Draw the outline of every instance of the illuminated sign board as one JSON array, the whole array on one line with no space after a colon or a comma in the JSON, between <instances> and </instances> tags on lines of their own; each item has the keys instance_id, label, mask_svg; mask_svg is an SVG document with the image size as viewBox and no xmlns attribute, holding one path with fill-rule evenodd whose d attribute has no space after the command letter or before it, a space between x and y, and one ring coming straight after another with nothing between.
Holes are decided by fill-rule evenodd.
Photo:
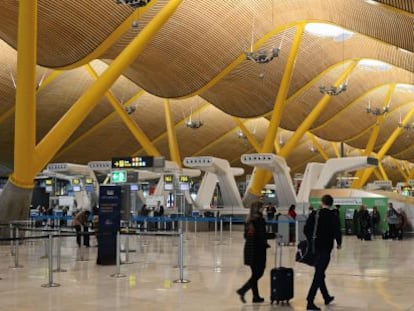
<instances>
[{"instance_id":1,"label":"illuminated sign board","mask_svg":"<svg viewBox=\"0 0 414 311\"><path fill-rule=\"evenodd\" d=\"M167 174L169 175L165 175L163 176L164 182L164 190L168 191L173 190L173 187L174 175L171 175Z\"/></svg>"},{"instance_id":2,"label":"illuminated sign board","mask_svg":"<svg viewBox=\"0 0 414 311\"><path fill-rule=\"evenodd\" d=\"M72 184L75 185L79 185L80 183L80 179L76 178L72 179Z\"/></svg>"},{"instance_id":3,"label":"illuminated sign board","mask_svg":"<svg viewBox=\"0 0 414 311\"><path fill-rule=\"evenodd\" d=\"M125 183L127 180L127 171L123 170L116 170L111 172L111 182L114 183Z\"/></svg>"},{"instance_id":4,"label":"illuminated sign board","mask_svg":"<svg viewBox=\"0 0 414 311\"><path fill-rule=\"evenodd\" d=\"M179 178L180 189L181 191L185 191L189 190L190 182L189 176L185 175L180 175Z\"/></svg>"},{"instance_id":5,"label":"illuminated sign board","mask_svg":"<svg viewBox=\"0 0 414 311\"><path fill-rule=\"evenodd\" d=\"M179 178L179 182L182 183L189 183L190 181L189 176L185 175L180 175Z\"/></svg>"},{"instance_id":6,"label":"illuminated sign board","mask_svg":"<svg viewBox=\"0 0 414 311\"><path fill-rule=\"evenodd\" d=\"M86 178L85 181L86 184L93 184L93 179L91 178Z\"/></svg>"},{"instance_id":7,"label":"illuminated sign board","mask_svg":"<svg viewBox=\"0 0 414 311\"><path fill-rule=\"evenodd\" d=\"M45 182L46 185L52 185L52 179L46 179Z\"/></svg>"},{"instance_id":8,"label":"illuminated sign board","mask_svg":"<svg viewBox=\"0 0 414 311\"><path fill-rule=\"evenodd\" d=\"M121 168L126 169L131 168L152 168L154 163L154 157L148 156L138 156L134 157L122 157L112 158L112 168L118 169Z\"/></svg>"}]
</instances>

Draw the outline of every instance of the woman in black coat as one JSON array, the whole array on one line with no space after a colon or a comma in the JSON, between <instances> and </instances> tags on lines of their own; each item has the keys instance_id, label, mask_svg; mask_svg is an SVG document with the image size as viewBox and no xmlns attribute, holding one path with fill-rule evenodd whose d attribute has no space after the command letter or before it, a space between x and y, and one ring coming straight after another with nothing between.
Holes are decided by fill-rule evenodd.
<instances>
[{"instance_id":1,"label":"woman in black coat","mask_svg":"<svg viewBox=\"0 0 414 311\"><path fill-rule=\"evenodd\" d=\"M249 289L251 289L253 294L253 303L259 303L264 302L264 298L260 297L258 289L258 280L263 276L266 264L266 250L269 246L266 239L271 239L276 236L272 233L266 233L266 224L262 212L263 204L260 202L254 202L251 206L249 215L246 222L244 236L245 240L244 251L244 264L250 266L251 272L251 276L241 288L237 290L237 294L239 295L242 302L245 303L246 301L244 296Z\"/></svg>"}]
</instances>

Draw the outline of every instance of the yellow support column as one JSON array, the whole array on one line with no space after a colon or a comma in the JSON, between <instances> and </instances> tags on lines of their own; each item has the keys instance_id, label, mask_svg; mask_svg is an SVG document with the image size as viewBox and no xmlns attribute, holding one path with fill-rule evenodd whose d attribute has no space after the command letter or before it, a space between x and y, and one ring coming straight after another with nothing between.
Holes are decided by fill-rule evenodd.
<instances>
[{"instance_id":1,"label":"yellow support column","mask_svg":"<svg viewBox=\"0 0 414 311\"><path fill-rule=\"evenodd\" d=\"M389 180L389 179L383 166L381 162L379 162L378 167L379 170L384 181L385 180Z\"/></svg>"},{"instance_id":2,"label":"yellow support column","mask_svg":"<svg viewBox=\"0 0 414 311\"><path fill-rule=\"evenodd\" d=\"M412 169L409 174L407 179L407 183L410 179L413 179L414 177L414 169Z\"/></svg>"},{"instance_id":3,"label":"yellow support column","mask_svg":"<svg viewBox=\"0 0 414 311\"><path fill-rule=\"evenodd\" d=\"M379 152L377 154L378 161L381 161L382 159L391 147L395 141L402 132L405 126L407 125L411 118L414 114L414 109L411 109L408 113L404 118L402 122L401 127L397 127L390 136L381 148ZM364 172L359 185L361 187L366 183L373 171L373 168L369 168L364 171Z\"/></svg>"},{"instance_id":4,"label":"yellow support column","mask_svg":"<svg viewBox=\"0 0 414 311\"><path fill-rule=\"evenodd\" d=\"M242 132L246 137L249 142L254 148L257 151L255 152L260 152L260 148L261 149L259 144L255 138L246 127L242 121L238 118L237 117L233 117L233 119Z\"/></svg>"},{"instance_id":5,"label":"yellow support column","mask_svg":"<svg viewBox=\"0 0 414 311\"><path fill-rule=\"evenodd\" d=\"M381 115L376 118L376 123L372 130L371 134L366 147L365 150L364 155L367 156L371 155L372 152L375 146L375 144L379 134L380 128L385 119L385 115ZM392 96L395 90L396 84L397 83L395 83L390 84L390 85L383 104L383 108L388 106L390 104ZM352 188L356 188L360 187L360 179L353 181ZM355 175L361 178L364 171L365 170L358 170Z\"/></svg>"},{"instance_id":6,"label":"yellow support column","mask_svg":"<svg viewBox=\"0 0 414 311\"><path fill-rule=\"evenodd\" d=\"M118 102L118 101L110 91L106 91L105 95L114 109L118 114L121 119L135 138L138 142L143 148L147 154L153 156L157 157L161 156L160 152L156 148L151 141L146 135L142 129L129 117L122 104ZM88 64L86 68L93 78L97 80L98 76L94 69Z\"/></svg>"},{"instance_id":7,"label":"yellow support column","mask_svg":"<svg viewBox=\"0 0 414 311\"><path fill-rule=\"evenodd\" d=\"M322 98L311 112L301 124L290 138L282 149L279 155L285 158L291 153L298 142L302 137L309 129L312 125L317 119L325 108L329 102L331 97L330 95L324 95ZM349 76L357 65L359 63L354 60L340 76L334 84L335 87L339 87L339 85L343 83Z\"/></svg>"},{"instance_id":8,"label":"yellow support column","mask_svg":"<svg viewBox=\"0 0 414 311\"><path fill-rule=\"evenodd\" d=\"M396 159L395 158L391 158L393 163L394 163L395 166L396 164L397 169L405 180L407 180L408 176L406 174L403 170L401 166L402 165L401 162L400 162Z\"/></svg>"},{"instance_id":9,"label":"yellow support column","mask_svg":"<svg viewBox=\"0 0 414 311\"><path fill-rule=\"evenodd\" d=\"M289 89L297 56L305 27L304 23L298 25L286 65L274 106L266 136L264 140L261 152L266 153L273 151L275 139L285 104ZM249 204L252 199L261 195L261 191L271 177L271 173L260 168L255 168L252 177L252 182L248 192L253 198L245 198L245 203Z\"/></svg>"},{"instance_id":10,"label":"yellow support column","mask_svg":"<svg viewBox=\"0 0 414 311\"><path fill-rule=\"evenodd\" d=\"M382 180L383 178L383 177L377 168L376 170L375 168L374 173L375 175L378 180Z\"/></svg>"},{"instance_id":11,"label":"yellow support column","mask_svg":"<svg viewBox=\"0 0 414 311\"><path fill-rule=\"evenodd\" d=\"M340 158L340 153L338 147L337 142L331 142L332 147L337 158Z\"/></svg>"},{"instance_id":12,"label":"yellow support column","mask_svg":"<svg viewBox=\"0 0 414 311\"><path fill-rule=\"evenodd\" d=\"M309 132L306 132L307 136L311 139L312 143L317 149L318 151L324 159L326 162L329 158L329 156L328 155L317 140L313 134Z\"/></svg>"},{"instance_id":13,"label":"yellow support column","mask_svg":"<svg viewBox=\"0 0 414 311\"><path fill-rule=\"evenodd\" d=\"M167 133L171 160L177 163L180 168L182 167L182 164L176 134L172 117L169 101L170 100L166 99L164 100L164 104L166 123Z\"/></svg>"},{"instance_id":14,"label":"yellow support column","mask_svg":"<svg viewBox=\"0 0 414 311\"><path fill-rule=\"evenodd\" d=\"M101 129L110 122L117 116L117 112L113 112L100 121L85 132L79 136L64 148L60 149L56 156L57 158L61 156L68 151L73 148L79 143L100 129ZM128 107L132 105L135 101L143 95L145 94L145 90L140 90L123 104L123 108Z\"/></svg>"},{"instance_id":15,"label":"yellow support column","mask_svg":"<svg viewBox=\"0 0 414 311\"><path fill-rule=\"evenodd\" d=\"M128 66L137 58L160 28L165 24L178 7L182 0L170 0L161 10L118 56L92 86L87 90L40 142L36 147L35 153L36 159L35 165L31 172L33 177L47 164L93 109L98 101Z\"/></svg>"},{"instance_id":16,"label":"yellow support column","mask_svg":"<svg viewBox=\"0 0 414 311\"><path fill-rule=\"evenodd\" d=\"M33 173L34 152L36 141L36 77L37 45L37 0L19 1L18 39L17 44L18 55L17 56L17 83L16 96L15 119L14 156L14 171L10 179L12 183L21 188L29 188L33 187Z\"/></svg>"}]
</instances>

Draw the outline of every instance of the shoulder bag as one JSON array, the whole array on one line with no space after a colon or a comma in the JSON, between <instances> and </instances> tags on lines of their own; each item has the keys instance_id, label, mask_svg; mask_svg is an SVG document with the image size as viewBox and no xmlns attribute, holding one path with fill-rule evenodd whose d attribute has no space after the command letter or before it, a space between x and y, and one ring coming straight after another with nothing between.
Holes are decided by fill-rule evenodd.
<instances>
[{"instance_id":1,"label":"shoulder bag","mask_svg":"<svg viewBox=\"0 0 414 311\"><path fill-rule=\"evenodd\" d=\"M316 254L315 245L316 235L318 223L319 215L319 210L317 210L316 213L315 217L315 221L313 231L312 240L310 241L307 239L299 242L297 249L295 261L306 264L310 266L315 266L317 258Z\"/></svg>"}]
</instances>

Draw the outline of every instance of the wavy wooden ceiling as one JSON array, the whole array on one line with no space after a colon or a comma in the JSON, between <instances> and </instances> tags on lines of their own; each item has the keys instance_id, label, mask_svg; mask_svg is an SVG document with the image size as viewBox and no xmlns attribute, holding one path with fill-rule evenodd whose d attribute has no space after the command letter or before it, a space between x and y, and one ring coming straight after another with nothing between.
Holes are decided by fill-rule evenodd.
<instances>
[{"instance_id":1,"label":"wavy wooden ceiling","mask_svg":"<svg viewBox=\"0 0 414 311\"><path fill-rule=\"evenodd\" d=\"M240 153L256 152L245 138L238 138L238 128L232 116L239 116L259 143L263 142L267 130L269 115L273 107L298 24L305 22L325 22L342 26L354 32L353 36L344 41L314 35L306 31L303 35L296 61L281 124L280 136L286 141L312 110L321 98L319 86L333 84L349 64L364 59L376 59L390 64L389 69L381 71L359 65L353 71L349 79L348 90L341 95L331 97L330 103L310 129L330 158L337 156L330 141L345 141L350 153L355 148L364 149L377 118L364 112L369 102L373 107L383 107L387 91L392 83L413 84L414 52L412 7L390 0L378 1L395 7L359 0L250 0L210 1L186 0L125 73L110 90L120 102L125 102L138 91L146 91L134 101L137 111L130 116L143 130L162 154L170 158L165 126L163 97L171 98L171 104L181 156L210 155L228 159L233 165L240 166ZM114 0L39 0L38 65L38 80L50 74L53 68L80 67L64 72L38 93L38 122L37 139L41 138L94 80L82 66L97 49L132 13L139 22L139 28L130 27L109 49L97 56L105 62L95 61L91 64L97 72L102 72L106 67L155 15L166 4L167 0L152 1L151 7L134 12L130 7L116 4ZM94 160L106 160L113 156L144 153L142 147L127 130L106 99L102 98L92 113L75 132L53 161L84 163ZM10 46L0 43L0 147L0 162L12 168L13 156L13 109L15 92L11 77L15 77L17 14L17 0L0 1L0 37ZM378 151L398 125L400 115L405 116L413 107L414 94L398 86L391 97L390 110L381 126L374 152ZM307 161L324 161L306 135L287 160L294 173L303 172ZM253 34L253 43L268 35L269 39L259 49L281 48L280 56L265 66L237 58L251 48ZM387 153L401 160L414 161L414 150L411 131L405 131ZM191 115L204 121L204 126L197 130L187 128L183 122ZM215 84L205 89L201 89L231 64L236 65ZM389 175L399 181L403 178L391 167L384 166Z\"/></svg>"}]
</instances>

